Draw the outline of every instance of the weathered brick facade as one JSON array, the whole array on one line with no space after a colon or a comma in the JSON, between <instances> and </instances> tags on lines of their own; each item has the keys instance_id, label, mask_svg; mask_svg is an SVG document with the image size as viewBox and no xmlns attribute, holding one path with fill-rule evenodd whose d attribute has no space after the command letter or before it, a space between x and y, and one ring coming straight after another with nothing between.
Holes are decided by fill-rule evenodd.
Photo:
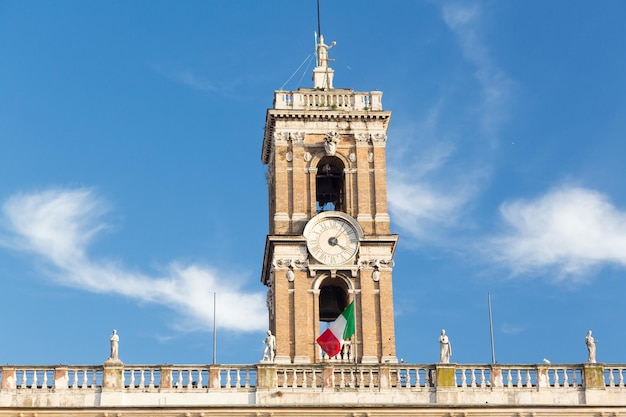
<instances>
[{"instance_id":1,"label":"weathered brick facade","mask_svg":"<svg viewBox=\"0 0 626 417\"><path fill-rule=\"evenodd\" d=\"M359 361L365 363L396 362L392 284L393 255L398 236L390 234L386 195L386 171L385 150L390 112L382 110L381 92L358 93L345 89L326 90L302 89L292 92L279 91L275 93L274 107L268 110L261 161L268 166L267 176L269 195L269 230L264 259L262 281L268 288L269 329L276 335L277 345L276 362L317 363L324 359L315 341L320 332L320 288L331 285L343 289L350 301L355 300L356 334L352 347ZM318 198L322 184L317 181L323 169L329 169L328 161L343 169L339 173L341 185L339 202L329 210L343 212L356 221L362 232L357 256L340 265L326 265L314 259L307 250L307 239L303 234L306 225L318 213L329 209L321 206ZM336 147L331 151L324 146L329 135L337 138Z\"/></svg>"}]
</instances>

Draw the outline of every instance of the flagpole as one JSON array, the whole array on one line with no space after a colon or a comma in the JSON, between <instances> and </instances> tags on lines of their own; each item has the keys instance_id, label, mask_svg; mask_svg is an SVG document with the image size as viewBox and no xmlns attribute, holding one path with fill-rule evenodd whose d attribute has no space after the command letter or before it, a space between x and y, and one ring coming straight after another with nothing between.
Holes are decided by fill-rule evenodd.
<instances>
[{"instance_id":1,"label":"flagpole","mask_svg":"<svg viewBox=\"0 0 626 417\"><path fill-rule=\"evenodd\" d=\"M488 293L488 304L489 318L490 336L491 342L491 346L492 364L496 364L495 353L494 337L493 332L493 324L492 317L491 300L490 293Z\"/></svg>"},{"instance_id":2,"label":"flagpole","mask_svg":"<svg viewBox=\"0 0 626 417\"><path fill-rule=\"evenodd\" d=\"M213 303L213 308L214 306L213 313L213 362L214 366L216 363L216 292L214 292Z\"/></svg>"},{"instance_id":3,"label":"flagpole","mask_svg":"<svg viewBox=\"0 0 626 417\"><path fill-rule=\"evenodd\" d=\"M357 335L358 337L357 326L357 316L358 318L357 309L357 293L355 289L354 292L354 302L353 300L354 306L354 354L354 358L355 370L357 365L358 351L358 342Z\"/></svg>"}]
</instances>

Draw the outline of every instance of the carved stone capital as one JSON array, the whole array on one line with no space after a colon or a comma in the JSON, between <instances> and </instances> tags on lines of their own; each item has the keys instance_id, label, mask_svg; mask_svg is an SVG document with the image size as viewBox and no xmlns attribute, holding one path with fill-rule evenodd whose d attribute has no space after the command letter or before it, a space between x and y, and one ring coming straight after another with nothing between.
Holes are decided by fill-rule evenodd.
<instances>
[{"instance_id":1,"label":"carved stone capital","mask_svg":"<svg viewBox=\"0 0 626 417\"><path fill-rule=\"evenodd\" d=\"M372 136L368 133L357 133L354 135L356 143L366 143L370 141L370 136Z\"/></svg>"},{"instance_id":2,"label":"carved stone capital","mask_svg":"<svg viewBox=\"0 0 626 417\"><path fill-rule=\"evenodd\" d=\"M289 141L289 133L287 132L274 132L274 141L275 145L287 145Z\"/></svg>"},{"instance_id":3,"label":"carved stone capital","mask_svg":"<svg viewBox=\"0 0 626 417\"><path fill-rule=\"evenodd\" d=\"M273 264L276 268L283 269L288 269L292 271L295 269L300 270L306 270L308 266L308 261L301 259L286 258L284 259L275 259Z\"/></svg>"},{"instance_id":4,"label":"carved stone capital","mask_svg":"<svg viewBox=\"0 0 626 417\"><path fill-rule=\"evenodd\" d=\"M290 132L289 135L289 139L295 144L300 144L304 142L305 136L305 132Z\"/></svg>"},{"instance_id":5,"label":"carved stone capital","mask_svg":"<svg viewBox=\"0 0 626 417\"><path fill-rule=\"evenodd\" d=\"M358 262L359 268L364 269L373 269L377 270L384 269L390 269L394 267L394 263L393 259L387 258L383 259L363 258L359 258Z\"/></svg>"},{"instance_id":6,"label":"carved stone capital","mask_svg":"<svg viewBox=\"0 0 626 417\"><path fill-rule=\"evenodd\" d=\"M387 135L384 133L376 133L372 135L371 136L371 140L373 144L383 144L385 143L387 139Z\"/></svg>"}]
</instances>

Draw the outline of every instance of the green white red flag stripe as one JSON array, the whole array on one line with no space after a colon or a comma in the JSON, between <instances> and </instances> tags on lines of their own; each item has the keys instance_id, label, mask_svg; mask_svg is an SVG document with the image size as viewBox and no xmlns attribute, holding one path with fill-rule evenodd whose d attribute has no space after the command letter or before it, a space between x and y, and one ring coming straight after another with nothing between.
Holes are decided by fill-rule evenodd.
<instances>
[{"instance_id":1,"label":"green white red flag stripe","mask_svg":"<svg viewBox=\"0 0 626 417\"><path fill-rule=\"evenodd\" d=\"M342 341L349 339L353 336L355 331L354 308L354 302L351 302L329 328L324 331L317 339L317 342L325 353L330 357L334 357L340 352Z\"/></svg>"}]
</instances>

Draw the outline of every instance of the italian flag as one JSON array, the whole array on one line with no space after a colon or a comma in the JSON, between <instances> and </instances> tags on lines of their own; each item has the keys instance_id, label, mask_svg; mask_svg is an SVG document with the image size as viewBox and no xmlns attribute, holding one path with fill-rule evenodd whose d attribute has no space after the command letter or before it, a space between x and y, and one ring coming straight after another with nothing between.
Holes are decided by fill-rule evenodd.
<instances>
[{"instance_id":1,"label":"italian flag","mask_svg":"<svg viewBox=\"0 0 626 417\"><path fill-rule=\"evenodd\" d=\"M317 342L325 353L330 357L334 357L340 352L342 341L349 339L354 335L355 331L354 306L354 302L351 302L329 328L322 333L317 339Z\"/></svg>"}]
</instances>

